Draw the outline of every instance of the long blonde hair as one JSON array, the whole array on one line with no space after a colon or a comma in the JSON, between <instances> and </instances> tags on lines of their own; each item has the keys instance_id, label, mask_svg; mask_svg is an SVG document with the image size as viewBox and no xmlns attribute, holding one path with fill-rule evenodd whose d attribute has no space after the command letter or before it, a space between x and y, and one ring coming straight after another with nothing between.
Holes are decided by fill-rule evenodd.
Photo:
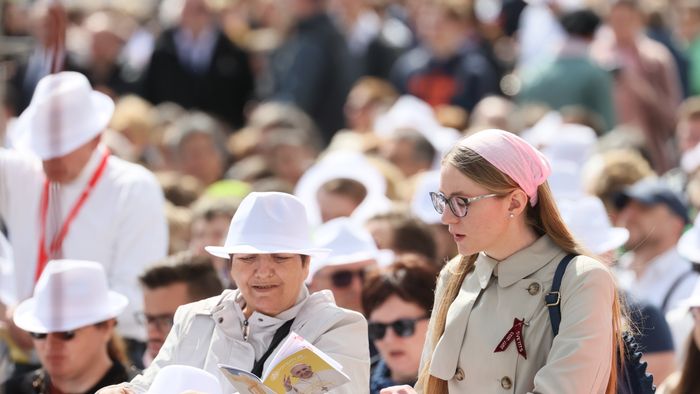
<instances>
[{"instance_id":1,"label":"long blonde hair","mask_svg":"<svg viewBox=\"0 0 700 394\"><path fill-rule=\"evenodd\" d=\"M547 181L537 189L538 203L533 207L528 205L527 222L539 236L546 234L562 249L568 253L589 255L576 241L562 220ZM517 183L475 152L462 144L458 144L443 158L443 165L452 165L467 177L495 193L505 194L517 188ZM463 256L457 268L452 272L441 298L437 301L432 320L431 355L444 331L448 309L456 297L467 274L473 270L477 255ZM624 342L622 338L622 312L621 305L617 292L614 293L613 314L613 356L611 360L611 373L605 394L616 393L618 365L624 353ZM419 374L418 386L422 386L424 394L448 394L447 381L430 375L431 356L426 361Z\"/></svg>"}]
</instances>

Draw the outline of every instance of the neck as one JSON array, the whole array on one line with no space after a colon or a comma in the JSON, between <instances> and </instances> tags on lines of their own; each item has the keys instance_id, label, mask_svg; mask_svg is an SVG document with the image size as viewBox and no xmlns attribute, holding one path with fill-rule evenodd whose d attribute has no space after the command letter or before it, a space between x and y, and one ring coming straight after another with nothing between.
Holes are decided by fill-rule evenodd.
<instances>
[{"instance_id":1,"label":"neck","mask_svg":"<svg viewBox=\"0 0 700 394\"><path fill-rule=\"evenodd\" d=\"M416 380L416 378L418 374L418 370L416 370L414 374L399 373L392 371L391 372L390 377L391 375L391 380L396 384L406 384L413 385L413 384Z\"/></svg>"},{"instance_id":2,"label":"neck","mask_svg":"<svg viewBox=\"0 0 700 394\"><path fill-rule=\"evenodd\" d=\"M673 247L675 247L676 242L671 239L653 243L649 242L644 243L634 250L634 257L630 267L637 277L638 278L643 275L653 260L669 250Z\"/></svg>"},{"instance_id":3,"label":"neck","mask_svg":"<svg viewBox=\"0 0 700 394\"><path fill-rule=\"evenodd\" d=\"M484 251L488 256L496 260L500 261L504 260L515 253L529 246L536 241L539 237L531 227L525 223L524 218L515 218L513 223L510 226L507 232L498 240L498 244L489 249Z\"/></svg>"},{"instance_id":4,"label":"neck","mask_svg":"<svg viewBox=\"0 0 700 394\"><path fill-rule=\"evenodd\" d=\"M62 378L51 376L51 381L52 385L64 393L84 393L94 386L102 379L112 366L114 364L106 352L97 360L89 364L85 370L81 371L80 376Z\"/></svg>"}]
</instances>

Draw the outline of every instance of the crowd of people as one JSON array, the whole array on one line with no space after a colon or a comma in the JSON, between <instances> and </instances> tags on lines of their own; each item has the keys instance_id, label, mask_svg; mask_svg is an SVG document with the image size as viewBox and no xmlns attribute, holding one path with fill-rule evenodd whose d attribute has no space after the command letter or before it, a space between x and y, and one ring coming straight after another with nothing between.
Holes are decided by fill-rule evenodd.
<instances>
[{"instance_id":1,"label":"crowd of people","mask_svg":"<svg viewBox=\"0 0 700 394\"><path fill-rule=\"evenodd\" d=\"M625 382L617 361L625 355L622 337L632 335L660 394L700 393L700 224L700 2L692 0L247 0L14 1L0 3L0 99L0 393L163 393L234 389L216 365L222 363L263 376L281 339L294 331L339 363L351 381L330 392L383 394L469 392L616 393Z\"/></svg>"}]
</instances>

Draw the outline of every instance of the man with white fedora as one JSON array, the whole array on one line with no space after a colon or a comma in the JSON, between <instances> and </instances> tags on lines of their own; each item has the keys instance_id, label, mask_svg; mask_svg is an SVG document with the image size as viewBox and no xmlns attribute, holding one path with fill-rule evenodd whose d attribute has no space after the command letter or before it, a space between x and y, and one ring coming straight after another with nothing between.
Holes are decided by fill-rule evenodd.
<instances>
[{"instance_id":1,"label":"man with white fedora","mask_svg":"<svg viewBox=\"0 0 700 394\"><path fill-rule=\"evenodd\" d=\"M109 149L100 144L100 137L112 115L115 105L108 96L93 90L85 76L75 72L61 72L46 76L39 81L31 103L16 121L9 133L12 149L0 149L0 215L7 224L10 242L15 252L14 270L0 273L0 288L9 283L15 283L15 294L3 297L0 301L11 307L30 296L35 283L49 260L57 258L79 258L98 262L105 268L110 286L128 297L132 302L119 319L119 331L125 338L145 341L144 329L133 318L134 312L140 310L142 295L136 278L150 264L164 257L167 250L167 224L165 219L163 194L154 176L148 170L110 155Z\"/></svg>"},{"instance_id":2,"label":"man with white fedora","mask_svg":"<svg viewBox=\"0 0 700 394\"><path fill-rule=\"evenodd\" d=\"M4 392L16 394L41 393L94 393L100 388L126 379L131 375L121 361L124 357L115 344L115 319L125 308L129 301L125 296L109 289L106 276L101 264L92 261L72 260L52 260L47 265L37 283L33 296L19 304L14 314L15 325L30 333L43 368L11 379L3 385Z\"/></svg>"},{"instance_id":3,"label":"man with white fedora","mask_svg":"<svg viewBox=\"0 0 700 394\"><path fill-rule=\"evenodd\" d=\"M328 289L332 291L337 305L344 308L362 312L362 290L365 272L379 267L377 260L381 255L370 233L349 218L338 218L327 222L317 229L315 239L317 245L322 248L327 248L332 251L327 257L312 260L310 271L307 281L309 289L312 292Z\"/></svg>"},{"instance_id":4,"label":"man with white fedora","mask_svg":"<svg viewBox=\"0 0 700 394\"><path fill-rule=\"evenodd\" d=\"M337 307L329 290L310 294L304 283L312 260L327 255L329 250L316 247L312 242L304 204L297 198L284 192L250 193L243 201L232 219L226 241L224 246L207 246L206 250L215 256L229 259L231 263L231 277L238 286L237 290L225 290L221 295L179 307L176 313L173 326L157 357L145 371L130 382L102 389L98 394L142 393L148 390L159 370L171 364L184 364L203 369L215 375L219 381L224 392L231 392L233 388L216 365L221 363L252 372L260 377L271 368L270 362L290 332L295 332L339 363L351 381L331 391L335 394L367 393L369 386L369 358L366 320L361 314Z\"/></svg>"}]
</instances>

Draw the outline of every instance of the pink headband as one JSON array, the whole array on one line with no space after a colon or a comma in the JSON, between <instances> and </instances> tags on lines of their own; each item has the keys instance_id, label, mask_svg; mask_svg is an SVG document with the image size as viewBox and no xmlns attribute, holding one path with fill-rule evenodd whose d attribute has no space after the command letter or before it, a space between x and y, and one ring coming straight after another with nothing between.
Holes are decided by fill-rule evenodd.
<instances>
[{"instance_id":1,"label":"pink headband","mask_svg":"<svg viewBox=\"0 0 700 394\"><path fill-rule=\"evenodd\" d=\"M496 129L491 129L478 132L462 141L462 145L473 150L498 169L512 178L529 197L531 206L535 206L537 202L537 187L545 182L551 171L550 164L544 155L524 140L513 133Z\"/></svg>"}]
</instances>

